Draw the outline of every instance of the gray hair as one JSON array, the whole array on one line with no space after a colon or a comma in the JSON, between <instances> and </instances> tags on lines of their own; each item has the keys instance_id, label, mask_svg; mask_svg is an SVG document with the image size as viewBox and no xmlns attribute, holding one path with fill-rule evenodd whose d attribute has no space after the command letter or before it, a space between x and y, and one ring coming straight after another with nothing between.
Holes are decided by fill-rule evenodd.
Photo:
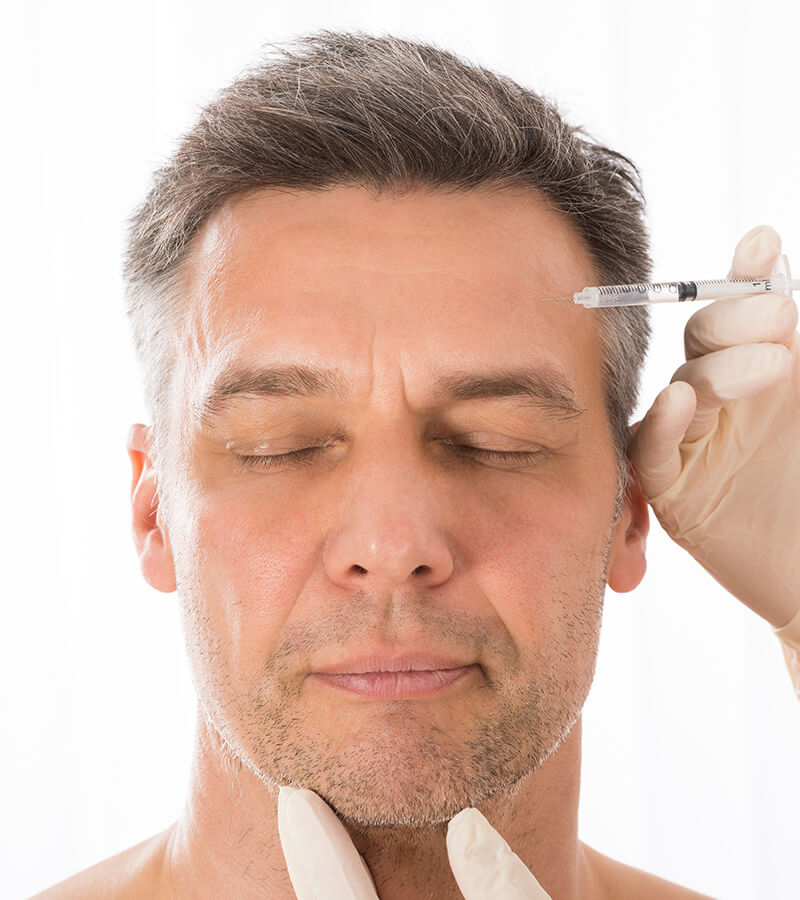
<instances>
[{"instance_id":1,"label":"gray hair","mask_svg":"<svg viewBox=\"0 0 800 900\"><path fill-rule=\"evenodd\" d=\"M167 395L175 361L172 331L180 309L180 281L191 240L214 210L231 196L266 187L313 190L351 183L396 196L424 185L462 192L479 186L528 187L542 195L563 215L585 242L602 284L646 281L652 269L644 217L644 198L638 169L628 158L595 142L581 127L567 125L553 101L436 46L394 37L322 30L282 45L266 44L277 52L247 69L208 103L167 162L154 173L152 188L130 218L123 273L127 308L153 426L155 458L160 457L167 425ZM640 377L651 333L647 306L593 310L603 363L603 387L611 435L618 463L618 516L627 480L628 423L638 399Z\"/></svg>"}]
</instances>

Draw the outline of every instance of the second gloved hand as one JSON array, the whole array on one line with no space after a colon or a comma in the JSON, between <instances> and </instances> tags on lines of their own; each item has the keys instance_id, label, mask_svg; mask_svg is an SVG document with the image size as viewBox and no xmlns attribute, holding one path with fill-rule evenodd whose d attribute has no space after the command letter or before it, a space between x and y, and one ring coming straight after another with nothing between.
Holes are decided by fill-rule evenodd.
<instances>
[{"instance_id":1,"label":"second gloved hand","mask_svg":"<svg viewBox=\"0 0 800 900\"><path fill-rule=\"evenodd\" d=\"M309 790L284 786L280 788L278 810L279 835L290 878L298 900L379 900L373 881L366 865L337 816L317 794ZM460 890L466 900L551 900L529 870L477 809L469 808L462 811L449 822L447 837L448 858Z\"/></svg>"}]
</instances>

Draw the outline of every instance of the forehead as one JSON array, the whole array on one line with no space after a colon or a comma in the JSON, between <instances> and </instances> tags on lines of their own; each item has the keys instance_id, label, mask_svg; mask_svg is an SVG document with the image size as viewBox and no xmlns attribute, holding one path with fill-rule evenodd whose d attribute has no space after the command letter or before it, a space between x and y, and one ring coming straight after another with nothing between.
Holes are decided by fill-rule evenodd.
<instances>
[{"instance_id":1,"label":"forehead","mask_svg":"<svg viewBox=\"0 0 800 900\"><path fill-rule=\"evenodd\" d=\"M184 270L184 314L178 328L178 359L185 389L196 392L208 389L221 372L237 367L304 362L339 368L356 387L374 379L376 368L401 370L407 394L423 393L432 373L463 372L493 364L511 368L533 362L556 363L570 373L583 398L600 371L594 324L589 311L570 303L541 304L541 297L564 296L596 281L588 251L574 229L538 195L528 189L451 193L420 189L402 196L374 195L357 186L340 186L324 191L261 190L230 199L207 220L191 246Z\"/></svg>"}]
</instances>

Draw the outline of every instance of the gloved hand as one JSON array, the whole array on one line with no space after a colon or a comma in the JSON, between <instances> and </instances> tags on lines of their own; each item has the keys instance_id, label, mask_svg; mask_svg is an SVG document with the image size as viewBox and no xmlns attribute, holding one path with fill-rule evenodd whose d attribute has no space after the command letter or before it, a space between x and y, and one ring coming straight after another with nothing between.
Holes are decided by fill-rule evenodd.
<instances>
[{"instance_id":1,"label":"gloved hand","mask_svg":"<svg viewBox=\"0 0 800 900\"><path fill-rule=\"evenodd\" d=\"M720 299L698 310L685 325L685 363L678 368L641 422L633 426L629 452L646 498L665 531L724 587L778 630L800 615L800 354L797 305L790 296L763 294L750 297ZM770 226L760 226L746 233L736 247L730 277L769 274L781 247L780 237Z\"/></svg>"},{"instance_id":2,"label":"gloved hand","mask_svg":"<svg viewBox=\"0 0 800 900\"><path fill-rule=\"evenodd\" d=\"M373 880L365 863L350 839L346 830L331 808L315 793L309 790L283 786L279 792L278 815L279 835L290 878L298 900L378 900ZM450 864L460 890L467 900L551 900L529 870L477 809L467 808L456 815L449 823L446 841Z\"/></svg>"}]
</instances>

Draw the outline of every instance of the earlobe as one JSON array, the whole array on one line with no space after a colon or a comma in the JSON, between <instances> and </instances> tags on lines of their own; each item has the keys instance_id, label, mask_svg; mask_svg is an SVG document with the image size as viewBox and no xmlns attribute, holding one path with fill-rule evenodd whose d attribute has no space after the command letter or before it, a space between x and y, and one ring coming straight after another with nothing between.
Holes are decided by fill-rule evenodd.
<instances>
[{"instance_id":1,"label":"earlobe","mask_svg":"<svg viewBox=\"0 0 800 900\"><path fill-rule=\"evenodd\" d=\"M168 534L158 515L159 494L156 471L150 457L150 429L141 424L134 424L130 430L128 440L128 452L132 467L131 503L132 507L132 526L134 541L140 560L142 571L146 581L157 590L167 593L176 591L176 584L173 558Z\"/></svg>"},{"instance_id":2,"label":"earlobe","mask_svg":"<svg viewBox=\"0 0 800 900\"><path fill-rule=\"evenodd\" d=\"M620 519L616 527L609 563L607 578L608 586L617 593L629 592L640 584L646 571L646 541L650 526L648 505L644 497L640 482L633 464L629 462L627 487Z\"/></svg>"}]
</instances>

